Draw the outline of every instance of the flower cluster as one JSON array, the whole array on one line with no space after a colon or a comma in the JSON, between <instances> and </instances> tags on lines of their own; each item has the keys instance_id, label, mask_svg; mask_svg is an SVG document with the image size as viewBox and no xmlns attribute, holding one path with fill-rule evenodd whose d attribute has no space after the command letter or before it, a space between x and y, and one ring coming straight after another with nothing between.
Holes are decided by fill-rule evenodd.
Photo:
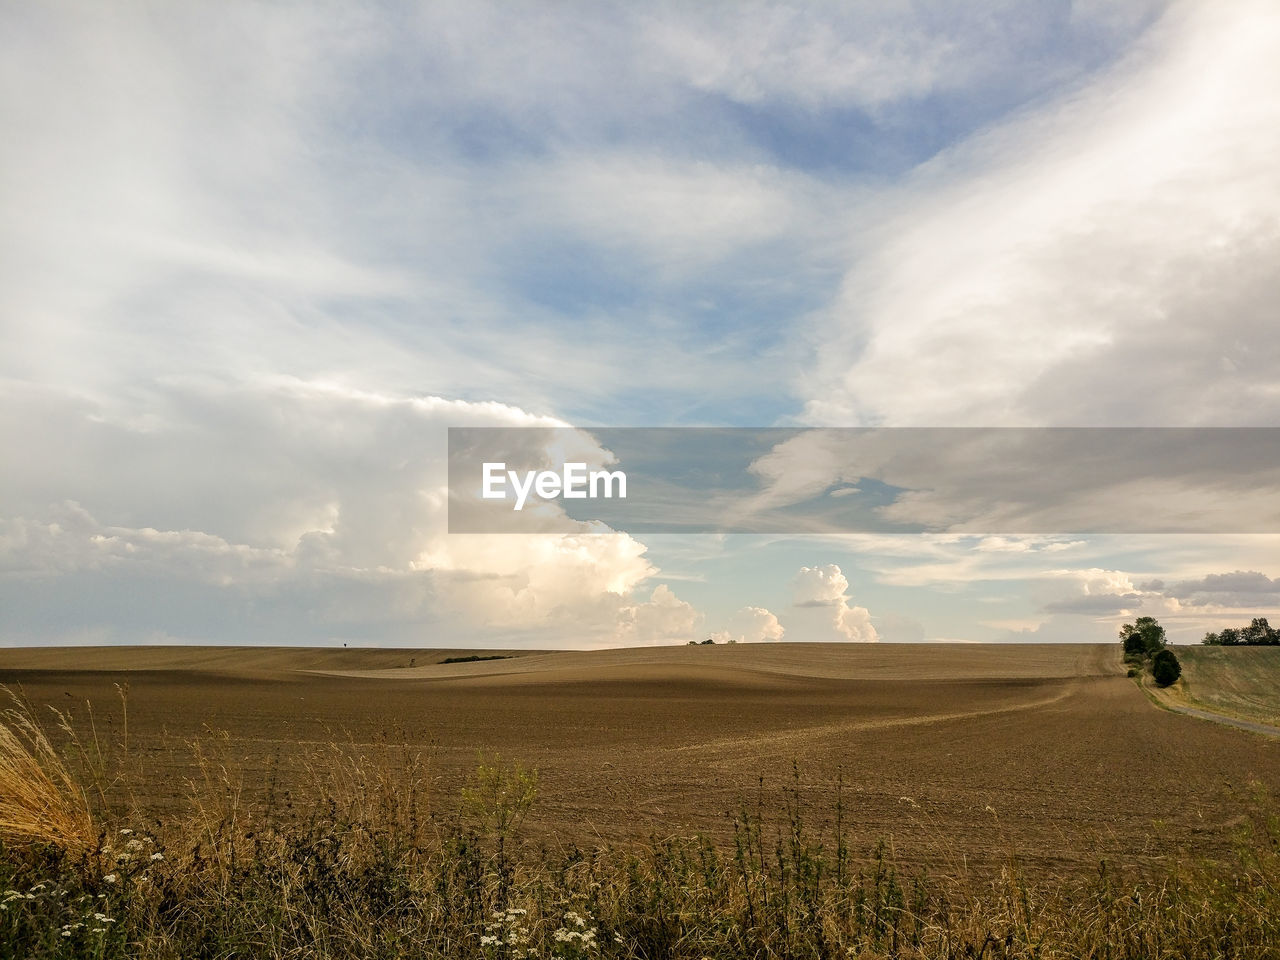
<instances>
[{"instance_id":1,"label":"flower cluster","mask_svg":"<svg viewBox=\"0 0 1280 960\"><path fill-rule=\"evenodd\" d=\"M27 912L28 921L41 922L37 918L45 918L51 928L56 924L60 938L71 939L80 934L105 934L116 921L106 911L106 894L69 896L69 891L60 884L41 882L24 891L9 889L0 894L0 912L13 914L18 911Z\"/></svg>"},{"instance_id":2,"label":"flower cluster","mask_svg":"<svg viewBox=\"0 0 1280 960\"><path fill-rule=\"evenodd\" d=\"M493 911L491 922L485 923L485 933L480 938L480 946L486 957L494 959L531 960L538 956L538 949L531 945L532 939L527 911L519 907ZM571 909L564 912L559 926L551 933L550 960L586 960L599 953L598 932L590 917Z\"/></svg>"},{"instance_id":3,"label":"flower cluster","mask_svg":"<svg viewBox=\"0 0 1280 960\"><path fill-rule=\"evenodd\" d=\"M44 891L46 884L40 883L25 892L13 889L5 890L0 901L0 911L9 911L16 901L20 907L23 901L35 900Z\"/></svg>"},{"instance_id":4,"label":"flower cluster","mask_svg":"<svg viewBox=\"0 0 1280 960\"><path fill-rule=\"evenodd\" d=\"M589 925L587 918L573 910L565 912L562 925L554 931L553 936L555 943L555 956L567 960L575 960L589 956L597 950L597 928Z\"/></svg>"},{"instance_id":5,"label":"flower cluster","mask_svg":"<svg viewBox=\"0 0 1280 960\"><path fill-rule=\"evenodd\" d=\"M91 933L103 933L107 932L109 924L113 924L115 920L106 914L96 911L82 920L64 924L60 929L60 936L64 938L72 938L76 932L86 929Z\"/></svg>"},{"instance_id":6,"label":"flower cluster","mask_svg":"<svg viewBox=\"0 0 1280 960\"><path fill-rule=\"evenodd\" d=\"M120 868L126 871L133 871L140 865L144 867L150 864L164 860L164 855L158 848L153 837L145 833L140 834L129 828L124 828L119 831L121 839L118 849L106 844L101 849L102 855L111 860Z\"/></svg>"},{"instance_id":7,"label":"flower cluster","mask_svg":"<svg viewBox=\"0 0 1280 960\"><path fill-rule=\"evenodd\" d=\"M100 878L103 883L110 886L119 886L126 883L147 884L151 882L150 869L165 860L165 856L154 838L146 832L125 828L119 830L117 838L110 843L104 843L99 850L104 871Z\"/></svg>"},{"instance_id":8,"label":"flower cluster","mask_svg":"<svg viewBox=\"0 0 1280 960\"><path fill-rule=\"evenodd\" d=\"M537 956L537 948L530 946L529 930L526 921L527 911L520 908L493 911L491 922L485 924L485 934L480 937L480 946L487 956L507 956L520 960Z\"/></svg>"}]
</instances>

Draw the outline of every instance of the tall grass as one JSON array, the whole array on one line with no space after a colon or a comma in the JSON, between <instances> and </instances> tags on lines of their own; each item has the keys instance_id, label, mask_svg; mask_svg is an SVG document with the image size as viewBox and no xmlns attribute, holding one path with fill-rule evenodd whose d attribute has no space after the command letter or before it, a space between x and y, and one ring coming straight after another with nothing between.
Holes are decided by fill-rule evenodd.
<instances>
[{"instance_id":1,"label":"tall grass","mask_svg":"<svg viewBox=\"0 0 1280 960\"><path fill-rule=\"evenodd\" d=\"M9 846L53 844L65 850L82 852L91 848L96 838L87 797L33 715L30 706L6 689L13 705L0 714L0 841Z\"/></svg>"},{"instance_id":2,"label":"tall grass","mask_svg":"<svg viewBox=\"0 0 1280 960\"><path fill-rule=\"evenodd\" d=\"M884 845L853 849L845 829L855 814L838 798L833 810L815 810L806 803L798 775L780 790L765 789L733 817L734 841L726 845L695 837L656 837L641 847L579 849L569 836L555 849L535 847L520 835L520 820L536 799L534 773L517 765L485 759L459 800L429 807L422 755L397 745L334 744L315 756L307 793L270 793L265 803L246 804L236 766L212 744L202 746L202 773L191 781L191 814L162 831L99 814L103 833L93 840L85 798L28 711L4 716L10 735L0 748L20 761L7 780L28 793L52 790L83 815L80 832L33 828L0 839L0 958L39 957L516 958L871 958L1280 958L1280 826L1262 799L1230 866L1185 864L1157 875L1101 867L1096 876L1070 879L1028 876L1014 861L994 880L905 870Z\"/></svg>"}]
</instances>

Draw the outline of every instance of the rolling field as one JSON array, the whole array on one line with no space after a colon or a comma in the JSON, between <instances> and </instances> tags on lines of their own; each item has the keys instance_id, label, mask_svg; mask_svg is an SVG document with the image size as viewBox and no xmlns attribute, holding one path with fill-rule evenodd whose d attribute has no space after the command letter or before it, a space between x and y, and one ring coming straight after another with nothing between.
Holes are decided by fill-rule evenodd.
<instances>
[{"instance_id":1,"label":"rolling field","mask_svg":"<svg viewBox=\"0 0 1280 960\"><path fill-rule=\"evenodd\" d=\"M900 860L960 871L994 870L1011 855L1055 872L1096 871L1099 860L1146 866L1227 853L1240 822L1239 801L1252 781L1280 784L1280 743L1155 709L1123 672L1117 645L828 645L776 644L517 654L500 660L440 665L445 656L501 651L212 649L175 648L0 650L0 682L84 720L91 700L100 733L122 742L125 724L116 685L128 684L128 763L134 798L145 813L163 818L183 801L189 779L200 779L191 744L231 770L247 801L271 791L303 805L309 778L333 756L331 743L359 753L407 744L427 754L433 806L449 813L480 751L522 761L540 771L538 799L525 827L532 838L586 844L701 832L723 839L731 828L726 816L763 790L771 807L796 766L810 819L827 817L842 779L846 821L864 850L884 838Z\"/></svg>"},{"instance_id":2,"label":"rolling field","mask_svg":"<svg viewBox=\"0 0 1280 960\"><path fill-rule=\"evenodd\" d=\"M1165 690L1156 690L1157 698L1171 705L1195 708L1273 726L1280 726L1280 647L1256 646L1197 646L1176 649L1183 670L1181 680Z\"/></svg>"}]
</instances>

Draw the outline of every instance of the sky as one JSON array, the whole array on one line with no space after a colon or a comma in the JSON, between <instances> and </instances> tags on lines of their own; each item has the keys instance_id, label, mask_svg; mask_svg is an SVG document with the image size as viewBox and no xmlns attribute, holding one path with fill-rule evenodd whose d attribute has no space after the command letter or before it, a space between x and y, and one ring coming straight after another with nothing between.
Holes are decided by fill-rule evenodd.
<instances>
[{"instance_id":1,"label":"sky","mask_svg":"<svg viewBox=\"0 0 1280 960\"><path fill-rule=\"evenodd\" d=\"M1280 537L1273 534L677 535L673 534L449 535L445 436L450 426L719 427L1280 427L1280 8L1271 0L1004 0L824 3L33 3L0 3L0 644L201 643L595 648L690 641L1108 641L1133 616L1157 616L1178 643L1280 611Z\"/></svg>"}]
</instances>

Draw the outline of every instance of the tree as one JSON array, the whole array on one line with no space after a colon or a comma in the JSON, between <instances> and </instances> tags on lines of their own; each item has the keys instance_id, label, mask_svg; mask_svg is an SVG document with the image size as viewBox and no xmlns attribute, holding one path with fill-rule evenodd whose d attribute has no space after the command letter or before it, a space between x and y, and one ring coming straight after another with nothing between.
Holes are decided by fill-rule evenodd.
<instances>
[{"instance_id":1,"label":"tree","mask_svg":"<svg viewBox=\"0 0 1280 960\"><path fill-rule=\"evenodd\" d=\"M1240 630L1242 643L1252 645L1272 645L1277 643L1277 632L1269 624L1265 617L1254 618L1248 626Z\"/></svg>"},{"instance_id":2,"label":"tree","mask_svg":"<svg viewBox=\"0 0 1280 960\"><path fill-rule=\"evenodd\" d=\"M1120 636L1123 647L1123 654L1126 659L1142 659L1145 655L1145 643L1143 637L1133 629L1131 624L1127 624L1121 629Z\"/></svg>"},{"instance_id":3,"label":"tree","mask_svg":"<svg viewBox=\"0 0 1280 960\"><path fill-rule=\"evenodd\" d=\"M1166 637L1164 628L1152 617L1139 617L1133 624L1123 624L1119 632L1125 657L1150 657L1166 646Z\"/></svg>"},{"instance_id":4,"label":"tree","mask_svg":"<svg viewBox=\"0 0 1280 960\"><path fill-rule=\"evenodd\" d=\"M1157 651L1153 657L1152 664L1152 676L1157 685L1161 687L1167 687L1176 681L1181 676L1181 666L1174 652L1166 647Z\"/></svg>"},{"instance_id":5,"label":"tree","mask_svg":"<svg viewBox=\"0 0 1280 960\"><path fill-rule=\"evenodd\" d=\"M1225 628L1219 633L1206 633L1202 643L1208 645L1232 646L1237 645L1280 645L1280 632L1271 626L1265 617L1254 618L1248 626L1241 628Z\"/></svg>"}]
</instances>

